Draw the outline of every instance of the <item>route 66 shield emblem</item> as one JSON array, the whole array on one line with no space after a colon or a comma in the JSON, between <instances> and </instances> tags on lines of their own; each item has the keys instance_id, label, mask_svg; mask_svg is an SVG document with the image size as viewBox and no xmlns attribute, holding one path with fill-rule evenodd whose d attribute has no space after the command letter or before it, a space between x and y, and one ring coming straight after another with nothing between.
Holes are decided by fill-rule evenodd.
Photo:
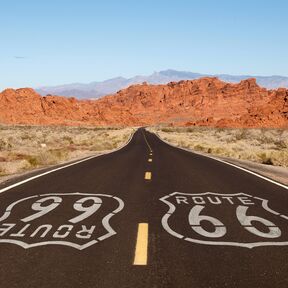
<instances>
[{"instance_id":1,"label":"route 66 shield emblem","mask_svg":"<svg viewBox=\"0 0 288 288\"><path fill-rule=\"evenodd\" d=\"M194 243L210 245L224 245L251 248L261 246L281 246L288 245L288 217L271 209L268 205L268 200L242 193L232 194L223 194L210 192L195 194L190 194L175 192L160 199L163 202L168 205L169 209L162 219L162 225L164 229L174 237Z\"/></svg>"},{"instance_id":2,"label":"route 66 shield emblem","mask_svg":"<svg viewBox=\"0 0 288 288\"><path fill-rule=\"evenodd\" d=\"M0 218L0 243L12 243L20 246L24 248L28 248L47 245L63 245L82 250L103 240L108 238L116 233L109 222L112 217L123 209L124 205L123 201L117 197L111 195L101 194L77 193L56 193L50 194L36 195L20 199L7 206Z\"/></svg>"}]
</instances>

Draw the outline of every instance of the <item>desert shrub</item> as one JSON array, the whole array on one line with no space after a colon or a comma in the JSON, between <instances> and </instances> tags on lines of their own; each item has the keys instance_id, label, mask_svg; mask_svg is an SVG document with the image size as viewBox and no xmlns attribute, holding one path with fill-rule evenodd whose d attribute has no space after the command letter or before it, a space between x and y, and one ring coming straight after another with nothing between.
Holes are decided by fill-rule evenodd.
<instances>
[{"instance_id":1,"label":"desert shrub","mask_svg":"<svg viewBox=\"0 0 288 288\"><path fill-rule=\"evenodd\" d=\"M5 149L7 144L6 141L5 141L1 139L0 140L0 151Z\"/></svg>"},{"instance_id":2,"label":"desert shrub","mask_svg":"<svg viewBox=\"0 0 288 288\"><path fill-rule=\"evenodd\" d=\"M212 149L213 153L220 155L227 155L230 151L229 149L225 149L224 147L216 147Z\"/></svg>"},{"instance_id":3,"label":"desert shrub","mask_svg":"<svg viewBox=\"0 0 288 288\"><path fill-rule=\"evenodd\" d=\"M39 159L38 158L38 157L31 155L27 155L26 154L25 159L29 164L29 165L33 167L37 167L40 163Z\"/></svg>"},{"instance_id":4,"label":"desert shrub","mask_svg":"<svg viewBox=\"0 0 288 288\"><path fill-rule=\"evenodd\" d=\"M161 130L162 132L166 132L169 133L174 131L170 128L162 128Z\"/></svg>"},{"instance_id":5,"label":"desert shrub","mask_svg":"<svg viewBox=\"0 0 288 288\"><path fill-rule=\"evenodd\" d=\"M31 135L27 133L24 134L20 136L21 140L31 140L32 139L32 135Z\"/></svg>"},{"instance_id":6,"label":"desert shrub","mask_svg":"<svg viewBox=\"0 0 288 288\"><path fill-rule=\"evenodd\" d=\"M283 150L281 149L286 149L288 148L288 144L287 142L283 140L278 140L280 141L275 141L274 144L276 147L276 149Z\"/></svg>"},{"instance_id":7,"label":"desert shrub","mask_svg":"<svg viewBox=\"0 0 288 288\"><path fill-rule=\"evenodd\" d=\"M49 150L48 153L49 153L57 159L61 160L65 160L67 158L68 154L68 150L66 149L52 149L54 150Z\"/></svg>"},{"instance_id":8,"label":"desert shrub","mask_svg":"<svg viewBox=\"0 0 288 288\"><path fill-rule=\"evenodd\" d=\"M236 132L235 137L235 138L237 141L242 140L247 138L249 134L247 131L247 129L241 129L241 130Z\"/></svg>"},{"instance_id":9,"label":"desert shrub","mask_svg":"<svg viewBox=\"0 0 288 288\"><path fill-rule=\"evenodd\" d=\"M3 176L7 174L6 170L4 170L6 169L0 166L0 176Z\"/></svg>"},{"instance_id":10,"label":"desert shrub","mask_svg":"<svg viewBox=\"0 0 288 288\"><path fill-rule=\"evenodd\" d=\"M198 144L194 146L194 149L198 151L206 151L206 148L203 146L199 144Z\"/></svg>"},{"instance_id":11,"label":"desert shrub","mask_svg":"<svg viewBox=\"0 0 288 288\"><path fill-rule=\"evenodd\" d=\"M62 139L62 140L67 142L71 145L72 144L74 144L74 142L71 136L64 136Z\"/></svg>"},{"instance_id":12,"label":"desert shrub","mask_svg":"<svg viewBox=\"0 0 288 288\"><path fill-rule=\"evenodd\" d=\"M267 153L263 152L259 154L258 155L260 159L262 164L273 165L273 162L270 156L267 155Z\"/></svg>"},{"instance_id":13,"label":"desert shrub","mask_svg":"<svg viewBox=\"0 0 288 288\"><path fill-rule=\"evenodd\" d=\"M10 140L6 141L2 139L0 139L0 151L9 150L14 146L8 141Z\"/></svg>"},{"instance_id":14,"label":"desert shrub","mask_svg":"<svg viewBox=\"0 0 288 288\"><path fill-rule=\"evenodd\" d=\"M288 152L287 150L284 150L280 151L272 151L271 154L271 158L274 166L275 165L279 165L288 167Z\"/></svg>"},{"instance_id":15,"label":"desert shrub","mask_svg":"<svg viewBox=\"0 0 288 288\"><path fill-rule=\"evenodd\" d=\"M39 166L40 165L47 165L56 164L62 161L67 159L69 155L69 149L52 149L50 150L41 152L38 156L37 158Z\"/></svg>"},{"instance_id":16,"label":"desert shrub","mask_svg":"<svg viewBox=\"0 0 288 288\"><path fill-rule=\"evenodd\" d=\"M185 141L180 141L179 145L184 148L190 148L190 146L189 142Z\"/></svg>"}]
</instances>

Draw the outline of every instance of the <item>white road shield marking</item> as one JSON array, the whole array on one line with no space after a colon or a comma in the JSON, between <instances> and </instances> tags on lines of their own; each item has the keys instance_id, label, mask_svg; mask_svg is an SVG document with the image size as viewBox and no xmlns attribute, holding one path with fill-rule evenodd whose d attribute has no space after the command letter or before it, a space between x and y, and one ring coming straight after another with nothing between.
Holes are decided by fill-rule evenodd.
<instances>
[{"instance_id":1,"label":"white road shield marking","mask_svg":"<svg viewBox=\"0 0 288 288\"><path fill-rule=\"evenodd\" d=\"M2 217L0 213L0 243L10 243L18 245L26 249L28 248L49 245L62 245L71 247L82 250L108 238L117 233L111 226L109 222L112 217L123 209L124 205L123 201L119 198L111 195L102 194L80 193L56 193L54 194L44 194L36 195L17 200L6 207Z\"/></svg>"},{"instance_id":2,"label":"white road shield marking","mask_svg":"<svg viewBox=\"0 0 288 288\"><path fill-rule=\"evenodd\" d=\"M288 217L269 208L268 204L268 200L242 193L230 194L225 194L209 192L204 193L192 194L175 192L159 199L163 202L168 205L169 209L162 219L162 226L168 233L175 237L194 243L209 245L222 245L252 248L262 246L283 246L288 245Z\"/></svg>"}]
</instances>

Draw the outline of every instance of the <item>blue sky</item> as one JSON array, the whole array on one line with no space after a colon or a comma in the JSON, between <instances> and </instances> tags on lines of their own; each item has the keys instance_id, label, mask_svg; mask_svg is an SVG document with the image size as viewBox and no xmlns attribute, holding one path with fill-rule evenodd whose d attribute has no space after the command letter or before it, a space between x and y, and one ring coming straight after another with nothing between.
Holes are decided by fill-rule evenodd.
<instances>
[{"instance_id":1,"label":"blue sky","mask_svg":"<svg viewBox=\"0 0 288 288\"><path fill-rule=\"evenodd\" d=\"M281 75L288 76L288 16L288 1L284 0L243 0L239 1L233 0L186 0L153 0L132 1L128 0L107 0L103 1L91 0L0 0L0 89L11 87L34 87L67 83L99 81L118 76L130 77L139 74L148 74L169 68L204 73L250 74L265 75Z\"/></svg>"}]
</instances>

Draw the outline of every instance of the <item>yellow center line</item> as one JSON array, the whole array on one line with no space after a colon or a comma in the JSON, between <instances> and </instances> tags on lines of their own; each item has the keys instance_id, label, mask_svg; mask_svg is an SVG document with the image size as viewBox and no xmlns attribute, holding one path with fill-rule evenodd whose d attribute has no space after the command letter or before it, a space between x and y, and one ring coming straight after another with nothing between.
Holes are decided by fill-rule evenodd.
<instances>
[{"instance_id":1,"label":"yellow center line","mask_svg":"<svg viewBox=\"0 0 288 288\"><path fill-rule=\"evenodd\" d=\"M149 157L148 162L152 162L152 158L150 158Z\"/></svg>"},{"instance_id":2,"label":"yellow center line","mask_svg":"<svg viewBox=\"0 0 288 288\"><path fill-rule=\"evenodd\" d=\"M148 223L139 223L138 226L138 231L136 245L134 261L133 265L147 265L148 251Z\"/></svg>"},{"instance_id":3,"label":"yellow center line","mask_svg":"<svg viewBox=\"0 0 288 288\"><path fill-rule=\"evenodd\" d=\"M145 177L144 175L145 180L151 180L152 176L152 173L150 172L145 172Z\"/></svg>"},{"instance_id":4,"label":"yellow center line","mask_svg":"<svg viewBox=\"0 0 288 288\"><path fill-rule=\"evenodd\" d=\"M149 149L149 150L151 153L150 155L152 155L152 150L153 151L146 137L146 136L142 130L142 132L143 136L146 143Z\"/></svg>"}]
</instances>

